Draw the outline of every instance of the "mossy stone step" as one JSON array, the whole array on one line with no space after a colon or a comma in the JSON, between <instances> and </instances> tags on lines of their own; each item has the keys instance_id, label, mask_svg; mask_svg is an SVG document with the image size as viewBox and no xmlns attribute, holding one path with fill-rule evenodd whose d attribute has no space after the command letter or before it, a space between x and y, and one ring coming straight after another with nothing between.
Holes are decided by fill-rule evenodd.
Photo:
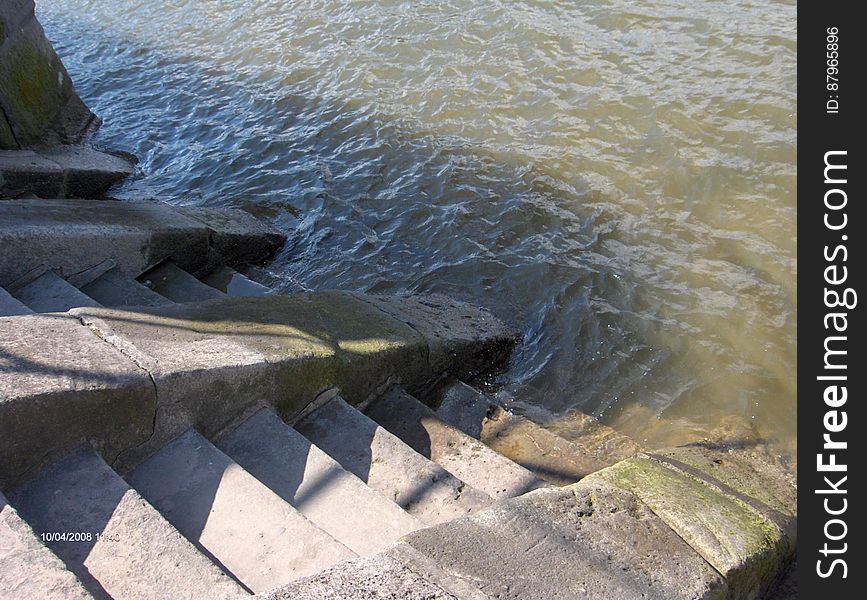
<instances>
[{"instance_id":1,"label":"mossy stone step","mask_svg":"<svg viewBox=\"0 0 867 600\"><path fill-rule=\"evenodd\" d=\"M693 476L675 466L648 458L636 457L623 461L590 476L583 481L605 483L633 493L726 578L734 598L760 597L790 560L794 549L788 526L779 519L771 518L746 497L728 492L718 484Z\"/></svg>"}]
</instances>

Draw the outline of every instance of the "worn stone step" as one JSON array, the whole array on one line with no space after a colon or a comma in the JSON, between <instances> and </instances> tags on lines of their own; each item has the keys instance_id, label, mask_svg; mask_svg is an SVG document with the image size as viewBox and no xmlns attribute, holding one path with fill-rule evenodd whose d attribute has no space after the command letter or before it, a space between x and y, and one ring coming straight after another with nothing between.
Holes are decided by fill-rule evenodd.
<instances>
[{"instance_id":1,"label":"worn stone step","mask_svg":"<svg viewBox=\"0 0 867 600\"><path fill-rule=\"evenodd\" d=\"M796 529L797 497L794 477L782 470L762 461L759 456L743 448L699 445L638 455L593 474L583 481L590 483L602 483L628 491L636 496L725 578L733 598L757 598L762 596L791 561L796 547Z\"/></svg>"},{"instance_id":2,"label":"worn stone step","mask_svg":"<svg viewBox=\"0 0 867 600\"><path fill-rule=\"evenodd\" d=\"M359 555L370 555L384 549L403 535L424 526L420 521L403 510L389 499L369 487L299 433L287 425L271 410L263 409L248 419L233 431L221 438L217 446L247 471L288 502L319 527Z\"/></svg>"},{"instance_id":3,"label":"worn stone step","mask_svg":"<svg viewBox=\"0 0 867 600\"><path fill-rule=\"evenodd\" d=\"M162 203L133 203L110 201L40 199L36 200L8 200L0 203L0 286L8 287L11 282L40 265L46 265L65 278L90 268L107 259L113 259L123 273L134 277L161 261L170 258L180 267L196 275L208 272L220 263L235 266L261 261L271 255L286 240L284 235L249 214L239 210L191 208L177 209Z\"/></svg>"},{"instance_id":4,"label":"worn stone step","mask_svg":"<svg viewBox=\"0 0 867 600\"><path fill-rule=\"evenodd\" d=\"M173 303L169 299L155 292L146 286L123 274L117 268L113 267L80 288L82 292L93 298L105 307L148 306L160 306Z\"/></svg>"},{"instance_id":5,"label":"worn stone step","mask_svg":"<svg viewBox=\"0 0 867 600\"><path fill-rule=\"evenodd\" d=\"M189 430L134 470L127 480L189 539L211 556L253 592L260 593L321 570L356 555L312 523L286 502L193 430Z\"/></svg>"},{"instance_id":6,"label":"worn stone step","mask_svg":"<svg viewBox=\"0 0 867 600\"><path fill-rule=\"evenodd\" d=\"M0 317L0 339L6 350L0 358L0 440L0 490L37 470L49 457L62 455L87 439L125 473L192 426L212 440L263 406L272 406L285 421L297 416L324 388L338 387L350 397L366 398L392 376L414 389L440 377L427 359L428 339L419 333L421 318L409 313L400 318L400 305L427 299L391 298L393 317L367 302L368 295L340 292L316 292L289 296L279 294L137 308L133 316L128 309L78 308L66 313ZM458 370L463 364L500 364L515 334L487 312L460 304L443 305L443 311L425 316L440 323L440 331L424 324ZM476 323L488 333L471 340L447 338L450 331Z\"/></svg>"},{"instance_id":7,"label":"worn stone step","mask_svg":"<svg viewBox=\"0 0 867 600\"><path fill-rule=\"evenodd\" d=\"M483 393L462 382L457 382L446 390L441 403L436 412L440 418L478 439L499 453L520 464L540 477L556 485L564 485L578 481L584 476L609 466L623 456L610 457L601 452L599 447L589 448L561 437L528 419L504 408Z\"/></svg>"},{"instance_id":8,"label":"worn stone step","mask_svg":"<svg viewBox=\"0 0 867 600\"><path fill-rule=\"evenodd\" d=\"M391 433L341 399L337 397L294 425L297 430L372 488L385 495L411 514L428 524L444 522L489 505L492 501L491 497L463 482L440 466L416 452Z\"/></svg>"},{"instance_id":9,"label":"worn stone step","mask_svg":"<svg viewBox=\"0 0 867 600\"><path fill-rule=\"evenodd\" d=\"M419 453L435 462L464 482L494 498L510 498L547 485L544 481L528 470L439 418L434 411L395 385L368 406L365 413Z\"/></svg>"},{"instance_id":10,"label":"worn stone step","mask_svg":"<svg viewBox=\"0 0 867 600\"><path fill-rule=\"evenodd\" d=\"M52 271L46 271L25 284L11 285L9 291L22 303L35 312L47 313L54 312L64 312L77 307L101 307L99 303L69 283Z\"/></svg>"},{"instance_id":11,"label":"worn stone step","mask_svg":"<svg viewBox=\"0 0 867 600\"><path fill-rule=\"evenodd\" d=\"M373 556L346 561L313 576L302 579L260 596L264 600L357 600L361 599L382 600L491 600L488 596L473 586L444 572L436 563L404 543L399 543L385 552Z\"/></svg>"},{"instance_id":12,"label":"worn stone step","mask_svg":"<svg viewBox=\"0 0 867 600\"><path fill-rule=\"evenodd\" d=\"M49 600L83 600L93 598L84 588L79 580L68 570L60 559L44 546L37 535L0 493L0 598L9 599L39 598Z\"/></svg>"},{"instance_id":13,"label":"worn stone step","mask_svg":"<svg viewBox=\"0 0 867 600\"><path fill-rule=\"evenodd\" d=\"M225 265L216 269L202 278L202 282L230 296L262 296L272 293L271 288L251 280L233 269Z\"/></svg>"},{"instance_id":14,"label":"worn stone step","mask_svg":"<svg viewBox=\"0 0 867 600\"><path fill-rule=\"evenodd\" d=\"M568 440L506 409L485 394L460 381L446 388L436 412L441 418L551 481L561 483L570 478L576 479L640 452L642 448L630 438L603 424L591 416L576 412L571 417L572 426Z\"/></svg>"},{"instance_id":15,"label":"worn stone step","mask_svg":"<svg viewBox=\"0 0 867 600\"><path fill-rule=\"evenodd\" d=\"M715 600L759 597L729 595L728 582L659 517L631 493L599 483L590 485L586 480L566 487L541 489L498 503L489 509L444 524L414 532L403 538L405 542L440 565L449 574L473 584L492 597L528 600L573 600L577 598L631 600Z\"/></svg>"},{"instance_id":16,"label":"worn stone step","mask_svg":"<svg viewBox=\"0 0 867 600\"><path fill-rule=\"evenodd\" d=\"M9 495L22 516L39 534L80 534L84 538L50 539L45 543L78 577L91 594L98 598L162 599L167 598L237 598L245 591L222 572L177 531L149 504L123 481L91 448L83 446L50 465Z\"/></svg>"},{"instance_id":17,"label":"worn stone step","mask_svg":"<svg viewBox=\"0 0 867 600\"><path fill-rule=\"evenodd\" d=\"M0 316L10 316L31 314L34 312L10 294L4 288L0 287Z\"/></svg>"},{"instance_id":18,"label":"worn stone step","mask_svg":"<svg viewBox=\"0 0 867 600\"><path fill-rule=\"evenodd\" d=\"M127 159L83 146L58 146L48 150L12 150L0 151L0 197L16 197L31 194L44 198L74 197L79 198L97 198L115 183L133 174L134 167Z\"/></svg>"},{"instance_id":19,"label":"worn stone step","mask_svg":"<svg viewBox=\"0 0 867 600\"><path fill-rule=\"evenodd\" d=\"M224 293L204 283L179 267L171 261L165 261L139 276L137 280L154 292L174 302L180 303L201 301L225 297Z\"/></svg>"}]
</instances>

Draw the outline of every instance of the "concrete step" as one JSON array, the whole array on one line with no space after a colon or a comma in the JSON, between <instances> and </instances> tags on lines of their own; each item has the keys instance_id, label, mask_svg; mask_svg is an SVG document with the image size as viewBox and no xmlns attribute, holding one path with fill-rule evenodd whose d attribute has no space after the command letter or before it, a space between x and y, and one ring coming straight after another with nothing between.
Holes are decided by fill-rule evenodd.
<instances>
[{"instance_id":1,"label":"concrete step","mask_svg":"<svg viewBox=\"0 0 867 600\"><path fill-rule=\"evenodd\" d=\"M488 596L473 586L448 575L436 563L404 543L399 543L385 552L374 556L346 561L313 576L305 578L261 596L263 600L356 600L364 599L379 600L491 600Z\"/></svg>"},{"instance_id":2,"label":"concrete step","mask_svg":"<svg viewBox=\"0 0 867 600\"><path fill-rule=\"evenodd\" d=\"M260 296L272 293L271 288L251 280L233 269L225 265L216 269L201 279L204 283L230 296Z\"/></svg>"},{"instance_id":3,"label":"concrete step","mask_svg":"<svg viewBox=\"0 0 867 600\"><path fill-rule=\"evenodd\" d=\"M560 486L577 481L583 477L631 456L642 449L632 439L601 423L589 415L575 414L571 420L579 426L568 440L522 416L509 411L478 390L459 381L447 388L437 412L438 417L483 442L501 454L526 467L544 479Z\"/></svg>"},{"instance_id":4,"label":"concrete step","mask_svg":"<svg viewBox=\"0 0 867 600\"><path fill-rule=\"evenodd\" d=\"M88 439L114 460L113 466L125 473L193 426L210 440L263 406L272 406L286 421L300 414L324 388L339 387L351 397L366 398L390 376L418 388L441 374L427 360L427 349L432 343L449 349L445 372L457 365L505 358L502 350L513 337L491 314L465 305L427 316L443 324L429 339L417 332L423 321L398 312L406 298L392 298L393 317L366 301L369 296L340 292L321 292L304 294L233 298L136 309L133 319L128 309L79 308L67 313L0 317L0 339L6 351L0 355L0 443L0 489L6 489L36 471L49 456L59 456ZM450 329L467 326L469 322L488 332L470 341L448 338Z\"/></svg>"},{"instance_id":5,"label":"concrete step","mask_svg":"<svg viewBox=\"0 0 867 600\"><path fill-rule=\"evenodd\" d=\"M60 198L64 197L97 198L113 184L133 174L134 167L128 160L83 146L58 146L49 150L36 151L26 150L0 151L0 197L16 197L31 194L44 198Z\"/></svg>"},{"instance_id":6,"label":"concrete step","mask_svg":"<svg viewBox=\"0 0 867 600\"><path fill-rule=\"evenodd\" d=\"M101 307L99 303L69 283L52 271L46 271L26 283L21 281L11 286L9 291L22 303L35 312L47 313L54 312L64 312L77 307ZM25 280L29 278L25 275Z\"/></svg>"},{"instance_id":7,"label":"concrete step","mask_svg":"<svg viewBox=\"0 0 867 600\"><path fill-rule=\"evenodd\" d=\"M173 302L131 278L123 275L115 266L90 282L80 287L81 291L85 293L107 307L146 306L160 306L169 304Z\"/></svg>"},{"instance_id":8,"label":"concrete step","mask_svg":"<svg viewBox=\"0 0 867 600\"><path fill-rule=\"evenodd\" d=\"M607 486L578 483L565 487L536 490L520 497L505 500L482 512L409 534L403 541L436 562L453 577L464 579L492 597L528 600L574 600L580 598L596 600L720 600L724 598L757 598L762 597L730 595L721 576L653 511L628 492Z\"/></svg>"},{"instance_id":9,"label":"concrete step","mask_svg":"<svg viewBox=\"0 0 867 600\"><path fill-rule=\"evenodd\" d=\"M0 316L10 316L31 314L34 312L19 301L6 291L4 288L0 287Z\"/></svg>"},{"instance_id":10,"label":"concrete step","mask_svg":"<svg viewBox=\"0 0 867 600\"><path fill-rule=\"evenodd\" d=\"M21 515L38 533L48 535L67 534L67 540L47 539L46 544L78 577L91 594L98 598L136 599L189 598L236 598L244 593L243 589L218 569L119 477L91 448L83 446L44 469L8 496Z\"/></svg>"},{"instance_id":11,"label":"concrete step","mask_svg":"<svg viewBox=\"0 0 867 600\"><path fill-rule=\"evenodd\" d=\"M499 453L507 457L555 485L565 485L579 480L586 475L604 468L625 457L620 453L605 452L605 447L597 445L585 446L580 439L573 443L522 416L513 413L497 404L483 393L461 382L457 382L448 388L437 411L440 418L478 439Z\"/></svg>"},{"instance_id":12,"label":"concrete step","mask_svg":"<svg viewBox=\"0 0 867 600\"><path fill-rule=\"evenodd\" d=\"M359 555L370 555L382 550L405 534L424 526L421 522L381 494L372 489L299 433L287 425L271 410L263 409L248 419L233 431L219 440L218 447L251 474L299 511L312 522Z\"/></svg>"},{"instance_id":13,"label":"concrete step","mask_svg":"<svg viewBox=\"0 0 867 600\"><path fill-rule=\"evenodd\" d=\"M60 559L44 546L37 535L0 493L0 598L9 599L39 598L49 600L84 600L93 598L86 591L79 580L68 570Z\"/></svg>"},{"instance_id":14,"label":"concrete step","mask_svg":"<svg viewBox=\"0 0 867 600\"><path fill-rule=\"evenodd\" d=\"M395 436L338 397L295 424L297 430L341 464L343 468L357 476L369 486L391 499L406 511L428 524L441 523L489 505L492 498L464 483L444 469L416 452Z\"/></svg>"},{"instance_id":15,"label":"concrete step","mask_svg":"<svg viewBox=\"0 0 867 600\"><path fill-rule=\"evenodd\" d=\"M179 267L171 261L165 261L139 276L137 280L154 292L174 302L180 303L201 301L225 297L224 293L202 282L192 275Z\"/></svg>"},{"instance_id":16,"label":"concrete step","mask_svg":"<svg viewBox=\"0 0 867 600\"><path fill-rule=\"evenodd\" d=\"M419 453L429 458L463 481L496 499L513 497L547 485L544 481L526 469L439 418L434 411L395 385L367 407L365 413Z\"/></svg>"},{"instance_id":17,"label":"concrete step","mask_svg":"<svg viewBox=\"0 0 867 600\"><path fill-rule=\"evenodd\" d=\"M161 203L78 200L7 200L0 203L0 286L8 287L10 283L40 265L46 265L65 278L90 268L107 259L113 259L124 274L135 276L169 257L180 267L194 274L206 273L221 263L235 266L258 262L267 258L286 240L284 235L249 214L239 210L186 208L180 209Z\"/></svg>"},{"instance_id":18,"label":"concrete step","mask_svg":"<svg viewBox=\"0 0 867 600\"><path fill-rule=\"evenodd\" d=\"M134 470L128 481L189 539L211 556L253 592L259 593L319 571L356 555L313 524L291 506L193 430L189 430Z\"/></svg>"}]
</instances>

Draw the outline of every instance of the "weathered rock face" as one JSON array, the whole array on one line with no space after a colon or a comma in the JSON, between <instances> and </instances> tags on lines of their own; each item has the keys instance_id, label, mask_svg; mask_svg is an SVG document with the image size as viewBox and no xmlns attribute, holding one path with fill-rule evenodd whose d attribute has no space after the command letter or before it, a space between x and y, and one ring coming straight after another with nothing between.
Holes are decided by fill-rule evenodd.
<instances>
[{"instance_id":1,"label":"weathered rock face","mask_svg":"<svg viewBox=\"0 0 867 600\"><path fill-rule=\"evenodd\" d=\"M0 149L19 149L59 143L77 143L97 118L76 94L68 73L48 40L35 16L34 0L4 0L0 5Z\"/></svg>"}]
</instances>

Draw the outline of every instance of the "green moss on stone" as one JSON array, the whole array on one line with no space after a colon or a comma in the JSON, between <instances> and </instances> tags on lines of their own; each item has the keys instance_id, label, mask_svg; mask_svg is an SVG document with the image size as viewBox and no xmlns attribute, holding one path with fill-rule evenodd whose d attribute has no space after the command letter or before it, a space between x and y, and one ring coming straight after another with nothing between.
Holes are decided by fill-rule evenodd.
<instances>
[{"instance_id":1,"label":"green moss on stone","mask_svg":"<svg viewBox=\"0 0 867 600\"><path fill-rule=\"evenodd\" d=\"M632 492L726 578L732 588L743 594L736 597L752 597L759 591L765 589L789 559L784 555L787 544L779 528L743 502L709 487L698 480L646 459L632 458L584 478L581 483L603 482Z\"/></svg>"},{"instance_id":2,"label":"green moss on stone","mask_svg":"<svg viewBox=\"0 0 867 600\"><path fill-rule=\"evenodd\" d=\"M41 33L41 29L23 31L10 38L0 54L0 100L21 144L30 145L40 142L55 124L58 115L65 105L65 99L72 91L59 60Z\"/></svg>"}]
</instances>

